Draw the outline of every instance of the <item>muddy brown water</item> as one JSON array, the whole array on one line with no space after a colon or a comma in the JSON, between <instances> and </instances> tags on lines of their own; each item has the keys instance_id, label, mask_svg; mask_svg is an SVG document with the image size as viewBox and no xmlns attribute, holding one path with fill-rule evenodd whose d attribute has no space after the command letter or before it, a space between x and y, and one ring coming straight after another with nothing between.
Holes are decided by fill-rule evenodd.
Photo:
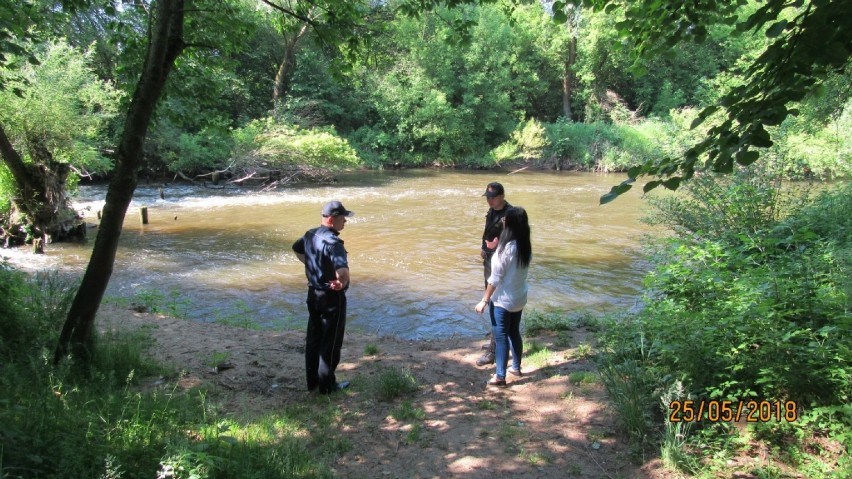
<instances>
[{"instance_id":1,"label":"muddy brown water","mask_svg":"<svg viewBox=\"0 0 852 479\"><path fill-rule=\"evenodd\" d=\"M482 194L488 181L502 181L509 203L528 209L534 242L527 312L556 310L600 312L634 308L639 304L642 278L648 269L637 250L641 235L651 230L639 221L647 207L638 193L630 192L611 204L599 206L599 196L624 179L620 176L562 172L487 173L423 170L346 173L333 185L290 187L271 192L233 188L217 189L189 186L165 186L162 199L157 185L140 185L128 211L107 299L146 301L191 320L299 328L304 325L306 284L302 267L289 247L304 231L319 224L321 207L327 200L338 199L356 213L341 233L349 254L352 282L349 294L349 329L413 339L485 334L490 326L472 309L481 296L483 278L479 247L487 204ZM81 276L91 253L98 211L102 208L106 186L84 186L74 203L93 227L87 244L49 244L44 255L32 256L28 249L0 250L13 263L30 270L59 270ZM139 208L147 206L149 224L141 225Z\"/></svg>"}]
</instances>

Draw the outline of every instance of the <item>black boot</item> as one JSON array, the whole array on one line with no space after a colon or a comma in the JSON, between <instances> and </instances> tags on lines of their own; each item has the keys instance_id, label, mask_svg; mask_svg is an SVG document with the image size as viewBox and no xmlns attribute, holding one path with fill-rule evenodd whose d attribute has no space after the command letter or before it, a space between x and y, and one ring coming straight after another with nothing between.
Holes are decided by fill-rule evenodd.
<instances>
[{"instance_id":1,"label":"black boot","mask_svg":"<svg viewBox=\"0 0 852 479\"><path fill-rule=\"evenodd\" d=\"M477 358L476 365L478 366L482 366L495 363L495 354L496 348L495 339L492 333L490 343L488 348L478 360Z\"/></svg>"}]
</instances>

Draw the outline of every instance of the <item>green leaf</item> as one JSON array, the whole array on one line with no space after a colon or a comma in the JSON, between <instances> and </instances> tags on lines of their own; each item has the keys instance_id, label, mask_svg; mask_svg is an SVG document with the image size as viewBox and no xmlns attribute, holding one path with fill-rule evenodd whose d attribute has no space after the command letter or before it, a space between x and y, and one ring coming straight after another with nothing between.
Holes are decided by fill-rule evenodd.
<instances>
[{"instance_id":1,"label":"green leaf","mask_svg":"<svg viewBox=\"0 0 852 479\"><path fill-rule=\"evenodd\" d=\"M630 180L628 180L618 185L612 187L609 193L601 196L599 202L600 205L606 204L614 200L619 196L624 193L630 190L632 187Z\"/></svg>"},{"instance_id":2,"label":"green leaf","mask_svg":"<svg viewBox=\"0 0 852 479\"><path fill-rule=\"evenodd\" d=\"M781 20L770 26L765 35L769 38L775 38L782 34L786 28L789 23L785 20Z\"/></svg>"},{"instance_id":3,"label":"green leaf","mask_svg":"<svg viewBox=\"0 0 852 479\"><path fill-rule=\"evenodd\" d=\"M674 191L680 186L682 179L681 177L672 177L662 182L662 185L667 189Z\"/></svg>"},{"instance_id":4,"label":"green leaf","mask_svg":"<svg viewBox=\"0 0 852 479\"><path fill-rule=\"evenodd\" d=\"M744 150L737 153L736 158L737 163L744 166L748 166L758 160L760 156L757 151Z\"/></svg>"},{"instance_id":5,"label":"green leaf","mask_svg":"<svg viewBox=\"0 0 852 479\"><path fill-rule=\"evenodd\" d=\"M643 193L647 193L652 190L654 189L661 184L661 181L657 180L652 180L654 181L650 181L643 186Z\"/></svg>"},{"instance_id":6,"label":"green leaf","mask_svg":"<svg viewBox=\"0 0 852 479\"><path fill-rule=\"evenodd\" d=\"M696 119L695 119L690 126L690 129L694 129L705 121L707 117L718 111L719 107L714 105L706 108L701 111Z\"/></svg>"},{"instance_id":7,"label":"green leaf","mask_svg":"<svg viewBox=\"0 0 852 479\"><path fill-rule=\"evenodd\" d=\"M754 127L749 138L751 144L757 147L765 147L763 148L771 147L773 144L769 133L764 129L762 125L759 124L755 127Z\"/></svg>"},{"instance_id":8,"label":"green leaf","mask_svg":"<svg viewBox=\"0 0 852 479\"><path fill-rule=\"evenodd\" d=\"M726 153L717 158L715 162L713 171L720 173L724 173L728 174L733 172L733 161L730 154Z\"/></svg>"},{"instance_id":9,"label":"green leaf","mask_svg":"<svg viewBox=\"0 0 852 479\"><path fill-rule=\"evenodd\" d=\"M629 168L627 173L629 178L635 179L641 174L643 167L643 166L639 165L641 166L634 166L630 168Z\"/></svg>"}]
</instances>

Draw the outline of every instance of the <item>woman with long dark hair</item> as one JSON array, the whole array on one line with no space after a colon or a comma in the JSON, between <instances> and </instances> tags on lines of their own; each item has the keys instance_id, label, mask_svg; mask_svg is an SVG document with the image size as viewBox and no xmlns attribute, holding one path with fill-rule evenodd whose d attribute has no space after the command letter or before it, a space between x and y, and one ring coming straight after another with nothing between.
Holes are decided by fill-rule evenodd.
<instances>
[{"instance_id":1,"label":"woman with long dark hair","mask_svg":"<svg viewBox=\"0 0 852 479\"><path fill-rule=\"evenodd\" d=\"M527 301L527 275L532 256L530 228L526 211L520 207L510 207L503 218L504 224L496 252L491 259L491 272L483 299L474 308L480 315L488 306L489 302L494 302L494 313L492 317L493 336L496 343L496 375L486 383L492 386L506 386L506 372L522 377L521 364L523 353L523 343L520 331L520 323L523 309ZM508 356L510 349L512 354L512 367L508 368Z\"/></svg>"}]
</instances>

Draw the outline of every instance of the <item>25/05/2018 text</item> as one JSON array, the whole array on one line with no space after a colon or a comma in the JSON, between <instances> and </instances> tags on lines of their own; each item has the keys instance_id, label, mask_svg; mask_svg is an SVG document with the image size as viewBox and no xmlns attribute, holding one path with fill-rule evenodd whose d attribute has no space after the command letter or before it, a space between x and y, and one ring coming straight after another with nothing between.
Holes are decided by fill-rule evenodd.
<instances>
[{"instance_id":1,"label":"25/05/2018 text","mask_svg":"<svg viewBox=\"0 0 852 479\"><path fill-rule=\"evenodd\" d=\"M783 421L794 422L798 419L798 404L794 401L764 400L731 401L727 400L675 400L670 403L669 408L671 412L669 418L670 422L696 422L700 421L717 422L737 422L742 419L748 422L768 422L772 421L779 422Z\"/></svg>"}]
</instances>

